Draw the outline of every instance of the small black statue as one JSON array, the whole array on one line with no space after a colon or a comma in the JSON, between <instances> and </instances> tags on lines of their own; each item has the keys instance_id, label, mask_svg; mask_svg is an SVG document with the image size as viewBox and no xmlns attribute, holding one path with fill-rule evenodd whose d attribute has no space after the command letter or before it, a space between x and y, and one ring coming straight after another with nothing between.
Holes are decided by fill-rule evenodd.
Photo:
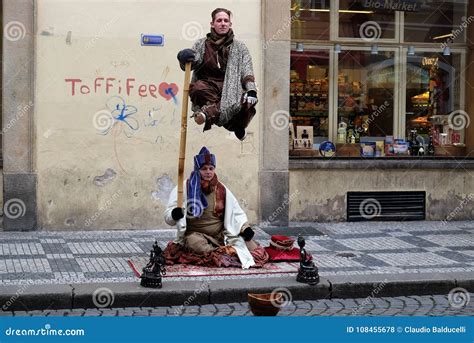
<instances>
[{"instance_id":1,"label":"small black statue","mask_svg":"<svg viewBox=\"0 0 474 343\"><path fill-rule=\"evenodd\" d=\"M153 245L153 250L150 251L150 260L147 264L143 269L142 275L140 276L141 280L140 284L145 287L156 288L162 288L162 275L166 275L166 270L165 266L166 262L162 254L162 249L158 245L157 240Z\"/></svg>"},{"instance_id":2,"label":"small black statue","mask_svg":"<svg viewBox=\"0 0 474 343\"><path fill-rule=\"evenodd\" d=\"M304 250L305 243L305 239L299 234L297 241L300 248L300 266L298 270L297 278L297 282L306 283L311 285L315 285L319 282L319 278L318 269L312 260L308 258L305 248Z\"/></svg>"}]
</instances>

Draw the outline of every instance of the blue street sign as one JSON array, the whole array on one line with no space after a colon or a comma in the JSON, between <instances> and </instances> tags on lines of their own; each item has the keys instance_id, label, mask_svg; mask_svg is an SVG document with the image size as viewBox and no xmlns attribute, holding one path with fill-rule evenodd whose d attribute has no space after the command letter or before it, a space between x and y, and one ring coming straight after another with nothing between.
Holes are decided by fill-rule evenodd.
<instances>
[{"instance_id":1,"label":"blue street sign","mask_svg":"<svg viewBox=\"0 0 474 343\"><path fill-rule=\"evenodd\" d=\"M148 35L142 34L141 37L141 45L144 46L164 46L164 35Z\"/></svg>"}]
</instances>

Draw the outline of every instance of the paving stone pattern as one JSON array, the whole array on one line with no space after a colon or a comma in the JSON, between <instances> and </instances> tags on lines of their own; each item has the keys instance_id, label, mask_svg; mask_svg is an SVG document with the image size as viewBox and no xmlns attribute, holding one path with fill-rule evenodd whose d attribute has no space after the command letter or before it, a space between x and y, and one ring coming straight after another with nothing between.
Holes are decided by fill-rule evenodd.
<instances>
[{"instance_id":1,"label":"paving stone pattern","mask_svg":"<svg viewBox=\"0 0 474 343\"><path fill-rule=\"evenodd\" d=\"M294 222L289 226L292 233L300 232L305 235L307 250L312 253L322 276L400 273L429 273L474 272L474 221L454 222L421 222L322 223ZM158 230L120 231L85 231L65 232L61 231L37 232L0 232L0 285L14 285L26 283L45 284L54 284L138 281L127 264L129 258L135 256L148 256L152 245L156 238L162 248L176 235L173 229ZM266 247L270 239L271 229L257 229L256 240ZM226 276L219 279L246 278L241 276ZM214 277L201 277L210 280Z\"/></svg>"},{"instance_id":2,"label":"paving stone pattern","mask_svg":"<svg viewBox=\"0 0 474 343\"><path fill-rule=\"evenodd\" d=\"M325 299L310 301L291 301L280 309L279 316L471 316L474 311L474 301L472 300L461 308L451 306L446 295L437 295L435 296L420 296L348 299ZM146 307L87 309L59 310L28 311L20 311L0 312L0 316L124 316L253 316L247 303L230 303L228 304L215 304L199 306ZM474 294L471 294L471 299L474 299Z\"/></svg>"}]
</instances>

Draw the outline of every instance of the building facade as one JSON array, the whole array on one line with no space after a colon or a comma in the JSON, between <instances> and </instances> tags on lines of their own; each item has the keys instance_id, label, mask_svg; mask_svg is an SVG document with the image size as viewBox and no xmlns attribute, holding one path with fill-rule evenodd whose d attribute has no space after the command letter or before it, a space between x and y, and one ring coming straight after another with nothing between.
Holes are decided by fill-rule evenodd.
<instances>
[{"instance_id":1,"label":"building facade","mask_svg":"<svg viewBox=\"0 0 474 343\"><path fill-rule=\"evenodd\" d=\"M289 109L294 139L290 141L290 189L305 189L298 201L291 204L289 217L294 220L352 220L390 217L407 219L424 218L430 220L470 219L474 218L472 163L473 150L472 103L472 39L474 15L472 2L464 1L290 1L290 15L292 19L290 66L290 100ZM321 143L328 140L335 143L336 154L325 161L314 157L321 155ZM302 130L313 130L311 149L302 148L300 139Z\"/></svg>"},{"instance_id":2,"label":"building facade","mask_svg":"<svg viewBox=\"0 0 474 343\"><path fill-rule=\"evenodd\" d=\"M289 220L342 221L349 219L350 194L375 192L422 192L425 220L462 220L474 217L474 180L473 176L474 124L469 125L474 111L473 24L474 6L467 1L405 1L384 9L385 2L355 1L226 0L218 5L232 10L235 35L246 43L251 53L259 89L258 114L250 125L248 138L242 143L220 127L205 133L190 121L186 154L186 175L192 169L192 156L205 144L217 157L218 177L233 190L252 222L278 226L287 225ZM3 224L4 230L144 229L165 227L162 215L170 189L176 185L183 76L176 60L177 52L208 32L211 11L217 6L212 1L181 1L171 6L165 1L9 1L3 1ZM413 133L418 145L417 156L407 156L403 149ZM163 37L157 47L144 44L143 35ZM434 140L435 156L419 156L420 150L428 150L430 135ZM365 219L377 219L385 204L380 202L377 216L367 215ZM334 142L336 153L332 153L327 141Z\"/></svg>"}]
</instances>

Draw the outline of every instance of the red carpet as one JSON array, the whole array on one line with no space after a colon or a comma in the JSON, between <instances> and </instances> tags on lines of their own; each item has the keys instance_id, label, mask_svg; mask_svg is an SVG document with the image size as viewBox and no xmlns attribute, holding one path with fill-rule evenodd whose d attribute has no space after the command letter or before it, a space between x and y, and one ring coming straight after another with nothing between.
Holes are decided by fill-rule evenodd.
<instances>
[{"instance_id":1,"label":"red carpet","mask_svg":"<svg viewBox=\"0 0 474 343\"><path fill-rule=\"evenodd\" d=\"M163 278L170 277L190 277L213 276L224 276L247 275L278 274L286 274L297 273L298 263L278 262L280 263L267 263L261 268L252 268L248 269L234 268L214 268L197 266L185 264L170 265L166 267L166 274ZM134 257L127 261L135 275L138 277L141 275L143 268L150 259L147 257Z\"/></svg>"}]
</instances>

